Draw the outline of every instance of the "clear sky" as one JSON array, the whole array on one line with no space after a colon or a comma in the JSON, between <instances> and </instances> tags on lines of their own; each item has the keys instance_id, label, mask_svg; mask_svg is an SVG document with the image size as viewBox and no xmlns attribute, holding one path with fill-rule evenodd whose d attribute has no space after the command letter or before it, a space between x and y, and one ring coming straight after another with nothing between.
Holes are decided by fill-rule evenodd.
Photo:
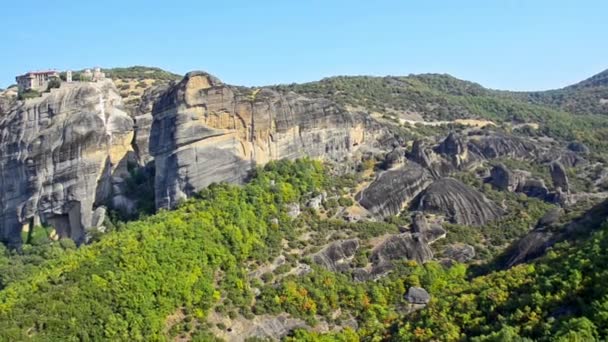
<instances>
[{"instance_id":1,"label":"clear sky","mask_svg":"<svg viewBox=\"0 0 608 342\"><path fill-rule=\"evenodd\" d=\"M310 81L333 75L403 75L426 72L447 73L493 88L519 90L536 90L561 87L578 81L608 68L608 0L443 0L348 1L316 0L247 1L113 0L94 1L76 0L2 0L0 15L0 88L14 83L14 75L30 70L52 68L63 70L96 66L107 67L139 65L156 66L179 73L195 70L205 70L232 84L259 85Z\"/></svg>"}]
</instances>

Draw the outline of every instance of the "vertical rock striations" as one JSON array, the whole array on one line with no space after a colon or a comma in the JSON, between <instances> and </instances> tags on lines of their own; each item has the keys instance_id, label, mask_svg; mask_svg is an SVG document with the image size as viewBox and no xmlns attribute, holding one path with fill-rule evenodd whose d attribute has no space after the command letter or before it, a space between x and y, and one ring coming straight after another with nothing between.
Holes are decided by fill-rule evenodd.
<instances>
[{"instance_id":1,"label":"vertical rock striations","mask_svg":"<svg viewBox=\"0 0 608 342\"><path fill-rule=\"evenodd\" d=\"M122 109L122 100L110 80L96 83L80 83L66 84L39 98L17 103L0 120L0 207L0 239L11 244L20 244L21 228L42 223L52 225L60 237L70 237L80 244L85 238L85 229L93 225L93 209L107 202L112 197L112 179L126 173L126 160L129 154L133 137L133 121Z\"/></svg>"},{"instance_id":2,"label":"vertical rock striations","mask_svg":"<svg viewBox=\"0 0 608 342\"><path fill-rule=\"evenodd\" d=\"M375 181L357 195L357 199L361 205L371 212L383 216L396 215L414 198L427 186L431 183L432 179L427 171L415 163L410 163L405 166L400 168L387 171L379 175Z\"/></svg>"},{"instance_id":3,"label":"vertical rock striations","mask_svg":"<svg viewBox=\"0 0 608 342\"><path fill-rule=\"evenodd\" d=\"M172 208L178 201L214 182L242 182L252 168L272 160L284 158L292 159L307 156L337 161L342 161L363 144L371 140L370 133L366 129L367 119L361 115L354 115L326 100L312 100L292 93L282 94L266 89L247 92L224 84L216 78L204 72L191 72L180 82L172 87L154 104L152 112L153 118L150 136L150 154L155 158L156 174L156 208Z\"/></svg>"},{"instance_id":4,"label":"vertical rock striations","mask_svg":"<svg viewBox=\"0 0 608 342\"><path fill-rule=\"evenodd\" d=\"M485 197L482 193L468 186L453 178L444 178L434 182L421 194L415 206L415 210L420 210L424 212L436 213L444 216L452 222L457 224L475 226L481 226L498 218L503 215L503 210L493 202Z\"/></svg>"}]
</instances>

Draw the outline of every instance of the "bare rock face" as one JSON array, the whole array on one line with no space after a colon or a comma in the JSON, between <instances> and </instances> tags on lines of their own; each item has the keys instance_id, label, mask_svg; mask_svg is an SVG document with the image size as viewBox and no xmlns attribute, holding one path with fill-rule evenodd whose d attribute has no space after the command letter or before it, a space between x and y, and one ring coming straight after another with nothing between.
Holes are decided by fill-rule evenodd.
<instances>
[{"instance_id":1,"label":"bare rock face","mask_svg":"<svg viewBox=\"0 0 608 342\"><path fill-rule=\"evenodd\" d=\"M453 132L450 132L444 141L437 147L436 152L445 156L448 158L453 166L458 169L467 161L468 157L468 148L463 139L458 136Z\"/></svg>"},{"instance_id":2,"label":"bare rock face","mask_svg":"<svg viewBox=\"0 0 608 342\"><path fill-rule=\"evenodd\" d=\"M80 244L85 238L85 230L104 221L97 215L93 216L94 209L110 200L114 194L112 184L114 178L127 174L126 161L132 152L131 143L133 136L133 121L122 108L122 100L112 82L108 80L103 82L65 84L59 89L55 89L39 98L17 103L0 120L0 239L11 244L20 244L20 231L26 225L48 224L54 227L60 237L70 237Z\"/></svg>"},{"instance_id":3,"label":"bare rock face","mask_svg":"<svg viewBox=\"0 0 608 342\"><path fill-rule=\"evenodd\" d=\"M559 188L565 192L569 192L569 183L567 174L565 169L563 165L558 161L554 161L554 162L550 164L550 172L554 187Z\"/></svg>"},{"instance_id":4,"label":"bare rock face","mask_svg":"<svg viewBox=\"0 0 608 342\"><path fill-rule=\"evenodd\" d=\"M538 151L534 144L531 141L515 136L496 133L491 134L471 137L468 142L468 149L482 156L487 159L493 159L501 157L508 157L516 159L531 159L536 158Z\"/></svg>"},{"instance_id":5,"label":"bare rock face","mask_svg":"<svg viewBox=\"0 0 608 342\"><path fill-rule=\"evenodd\" d=\"M490 181L493 186L498 189L504 191L516 191L525 181L526 175L520 172L513 172L507 168L504 164L500 163L492 167L490 174L491 179Z\"/></svg>"},{"instance_id":6,"label":"bare rock face","mask_svg":"<svg viewBox=\"0 0 608 342\"><path fill-rule=\"evenodd\" d=\"M312 260L316 263L331 271L338 272L347 270L350 268L349 261L352 259L359 248L359 239L350 239L348 240L336 241L327 246L320 251L312 255Z\"/></svg>"},{"instance_id":7,"label":"bare rock face","mask_svg":"<svg viewBox=\"0 0 608 342\"><path fill-rule=\"evenodd\" d=\"M549 199L549 192L543 180L539 179L527 179L522 183L521 183L517 191L521 192L525 194L529 197L532 197L542 199Z\"/></svg>"},{"instance_id":8,"label":"bare rock face","mask_svg":"<svg viewBox=\"0 0 608 342\"><path fill-rule=\"evenodd\" d=\"M373 250L370 258L371 262L376 266L382 265L388 263L393 260L414 260L419 263L423 263L433 258L433 253L428 243L424 238L418 234L404 233L395 235L388 238Z\"/></svg>"},{"instance_id":9,"label":"bare rock face","mask_svg":"<svg viewBox=\"0 0 608 342\"><path fill-rule=\"evenodd\" d=\"M445 251L443 252L445 256L451 259L462 263L467 262L473 259L476 255L475 249L472 245L458 243L457 244L453 244L447 247Z\"/></svg>"},{"instance_id":10,"label":"bare rock face","mask_svg":"<svg viewBox=\"0 0 608 342\"><path fill-rule=\"evenodd\" d=\"M284 95L268 89L244 93L235 88L226 85L216 78L203 72L191 72L180 82L172 87L154 104L152 112L153 119L150 136L150 154L155 158L156 172L156 208L171 208L180 200L214 182L242 182L253 167L272 160L285 158L292 159L305 156L337 161L343 161L361 146L373 140L365 126L369 123L367 116L352 114L326 100L313 100L291 93Z\"/></svg>"},{"instance_id":11,"label":"bare rock face","mask_svg":"<svg viewBox=\"0 0 608 342\"><path fill-rule=\"evenodd\" d=\"M431 298L429 294L424 288L418 287L410 287L407 292L405 296L405 298L409 303L414 304L423 304L425 305L429 303Z\"/></svg>"},{"instance_id":12,"label":"bare rock face","mask_svg":"<svg viewBox=\"0 0 608 342\"><path fill-rule=\"evenodd\" d=\"M567 148L572 151L583 155L586 155L590 153L590 150L588 146L580 142L572 142L568 144Z\"/></svg>"},{"instance_id":13,"label":"bare rock face","mask_svg":"<svg viewBox=\"0 0 608 342\"><path fill-rule=\"evenodd\" d=\"M415 163L410 163L400 168L387 171L379 175L375 181L357 195L357 199L361 205L371 212L382 216L386 216L398 214L404 207L410 201L414 198L432 181L429 173L424 169Z\"/></svg>"},{"instance_id":14,"label":"bare rock face","mask_svg":"<svg viewBox=\"0 0 608 342\"><path fill-rule=\"evenodd\" d=\"M162 96L166 92L175 84L169 83L156 86L154 86L146 90L141 99L139 105L132 115L135 123L135 129L134 146L136 150L140 165L145 165L153 160L153 158L150 154L149 150L150 138L150 134L152 127L153 119L154 119L152 114L155 104Z\"/></svg>"},{"instance_id":15,"label":"bare rock face","mask_svg":"<svg viewBox=\"0 0 608 342\"><path fill-rule=\"evenodd\" d=\"M457 224L475 226L480 226L496 219L503 215L503 210L493 202L488 199L480 192L468 186L453 178L444 178L434 182L421 194L414 208L425 212L436 213L444 216L452 222Z\"/></svg>"}]
</instances>

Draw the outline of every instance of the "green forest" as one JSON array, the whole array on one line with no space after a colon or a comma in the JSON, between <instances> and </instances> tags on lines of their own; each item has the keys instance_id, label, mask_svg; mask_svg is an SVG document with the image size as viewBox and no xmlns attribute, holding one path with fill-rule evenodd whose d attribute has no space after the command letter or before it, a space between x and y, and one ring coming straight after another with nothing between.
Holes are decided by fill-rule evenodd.
<instances>
[{"instance_id":1,"label":"green forest","mask_svg":"<svg viewBox=\"0 0 608 342\"><path fill-rule=\"evenodd\" d=\"M608 244L608 225L603 225L593 232L556 246L540 259L505 270L489 267L482 269L457 263L448 266L434 261L420 265L413 261L396 261L394 272L376 281L355 282L348 273L333 273L311 263L312 271L302 276L283 274L280 268L260 278L249 278L248 271L273 259L281 252L284 240L294 242L299 229L305 226L319 230L350 229L364 238L398 230L392 218L388 222L345 224L324 220L311 211L294 220L287 215L287 204L301 202L323 191L337 191L335 185L353 183L353 178L333 176L320 162L306 160L273 162L257 170L249 183L243 186L220 184L211 186L173 211L164 211L140 220L118 224L97 242L78 248L68 239L51 241L40 228L20 252L1 249L0 265L0 340L68 341L123 340L135 341L166 340L186 334L196 341L214 340L207 318L214 312L232 316L253 317L257 315L286 313L304 320L312 327L322 322L339 325L352 318L358 326L324 334L300 329L285 339L296 341L457 341L461 340L484 341L592 341L608 338L608 291L604 285L608 272L605 268ZM425 309L408 313L404 294L410 286L423 286L433 297ZM183 313L183 320L170 326L166 319L177 311Z\"/></svg>"}]
</instances>

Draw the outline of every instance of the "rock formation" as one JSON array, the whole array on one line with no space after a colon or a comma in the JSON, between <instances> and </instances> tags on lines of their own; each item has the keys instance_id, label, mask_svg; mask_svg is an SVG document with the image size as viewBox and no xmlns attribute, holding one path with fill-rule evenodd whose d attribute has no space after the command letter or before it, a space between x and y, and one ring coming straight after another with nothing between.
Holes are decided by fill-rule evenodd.
<instances>
[{"instance_id":1,"label":"rock formation","mask_svg":"<svg viewBox=\"0 0 608 342\"><path fill-rule=\"evenodd\" d=\"M589 154L590 152L590 150L588 146L580 142L572 142L568 144L567 148L572 151L578 153L585 155Z\"/></svg>"},{"instance_id":2,"label":"rock formation","mask_svg":"<svg viewBox=\"0 0 608 342\"><path fill-rule=\"evenodd\" d=\"M180 200L214 182L241 182L255 165L263 164L271 160L286 158L291 159L307 156L337 161L342 161L361 146L373 140L367 116L351 114L327 100L311 100L293 93L283 94L267 89L257 90L247 94L234 87L227 86L211 75L200 72L191 72L180 82L172 87L155 102L152 111L153 119L150 137L150 154L155 158L156 174L156 208L171 208Z\"/></svg>"},{"instance_id":3,"label":"rock formation","mask_svg":"<svg viewBox=\"0 0 608 342\"><path fill-rule=\"evenodd\" d=\"M399 213L407 204L431 182L431 178L428 172L417 164L412 162L400 168L387 171L380 174L375 181L357 195L357 199L361 205L371 212L383 216L394 215Z\"/></svg>"},{"instance_id":4,"label":"rock formation","mask_svg":"<svg viewBox=\"0 0 608 342\"><path fill-rule=\"evenodd\" d=\"M550 164L550 172L553 184L556 189L559 188L565 192L569 192L569 183L567 174L565 169L563 165L558 161L554 161L554 162Z\"/></svg>"},{"instance_id":5,"label":"rock formation","mask_svg":"<svg viewBox=\"0 0 608 342\"><path fill-rule=\"evenodd\" d=\"M429 303L431 298L429 294L424 288L418 287L410 287L407 292L405 296L405 298L409 303L414 304L423 304L425 305Z\"/></svg>"},{"instance_id":6,"label":"rock formation","mask_svg":"<svg viewBox=\"0 0 608 342\"><path fill-rule=\"evenodd\" d=\"M529 197L531 197L548 200L549 191L545 184L543 180L539 179L527 179L520 185L517 191L521 192L525 194Z\"/></svg>"},{"instance_id":7,"label":"rock formation","mask_svg":"<svg viewBox=\"0 0 608 342\"><path fill-rule=\"evenodd\" d=\"M348 240L344 240L333 242L312 256L313 261L331 271L337 272L340 271L344 271L350 268L349 262L355 254L359 248L359 239L350 239Z\"/></svg>"},{"instance_id":8,"label":"rock formation","mask_svg":"<svg viewBox=\"0 0 608 342\"><path fill-rule=\"evenodd\" d=\"M376 266L384 264L394 260L406 259L407 260L414 260L419 263L423 263L433 258L433 253L429 245L425 239L417 234L403 233L401 234L393 235L388 238L373 250L370 258L371 262Z\"/></svg>"},{"instance_id":9,"label":"rock formation","mask_svg":"<svg viewBox=\"0 0 608 342\"><path fill-rule=\"evenodd\" d=\"M519 189L524 182L528 175L522 172L513 172L507 168L504 164L500 163L494 166L493 166L490 172L490 183L496 188L503 191L508 191L513 192Z\"/></svg>"},{"instance_id":10,"label":"rock formation","mask_svg":"<svg viewBox=\"0 0 608 342\"><path fill-rule=\"evenodd\" d=\"M132 152L131 143L133 136L133 121L122 109L122 101L112 82L108 80L103 82L65 84L59 89L55 89L39 98L17 103L0 120L0 211L0 239L11 244L20 244L20 231L27 225L49 224L54 227L60 237L70 237L78 243L84 242L86 229L99 222L93 223L93 212L96 207L111 201L113 196L120 195L113 186L114 180L126 174L126 162Z\"/></svg>"},{"instance_id":11,"label":"rock formation","mask_svg":"<svg viewBox=\"0 0 608 342\"><path fill-rule=\"evenodd\" d=\"M383 164L383 168L386 169L390 169L395 167L402 166L405 162L405 149L401 147L395 147L391 152L387 153L384 159Z\"/></svg>"},{"instance_id":12,"label":"rock formation","mask_svg":"<svg viewBox=\"0 0 608 342\"><path fill-rule=\"evenodd\" d=\"M451 163L456 169L460 169L467 160L468 156L468 149L464 141L458 136L454 132L450 132L444 141L436 148L436 152L448 158Z\"/></svg>"},{"instance_id":13,"label":"rock formation","mask_svg":"<svg viewBox=\"0 0 608 342\"><path fill-rule=\"evenodd\" d=\"M470 261L476 256L475 248L472 246L467 244L457 243L458 244L453 244L447 247L445 251L443 252L444 256L451 259L462 263Z\"/></svg>"},{"instance_id":14,"label":"rock formation","mask_svg":"<svg viewBox=\"0 0 608 342\"><path fill-rule=\"evenodd\" d=\"M503 210L493 202L488 199L480 192L468 186L453 178L443 178L432 183L420 196L418 200L414 205L414 209L442 215L452 222L457 224L475 226L481 226L502 216Z\"/></svg>"},{"instance_id":15,"label":"rock formation","mask_svg":"<svg viewBox=\"0 0 608 342\"><path fill-rule=\"evenodd\" d=\"M501 157L508 157L516 159L532 159L536 158L538 151L534 144L529 140L515 136L498 133L493 133L491 134L474 136L470 137L467 145L470 151L472 151L482 156L487 159L493 159Z\"/></svg>"}]
</instances>

